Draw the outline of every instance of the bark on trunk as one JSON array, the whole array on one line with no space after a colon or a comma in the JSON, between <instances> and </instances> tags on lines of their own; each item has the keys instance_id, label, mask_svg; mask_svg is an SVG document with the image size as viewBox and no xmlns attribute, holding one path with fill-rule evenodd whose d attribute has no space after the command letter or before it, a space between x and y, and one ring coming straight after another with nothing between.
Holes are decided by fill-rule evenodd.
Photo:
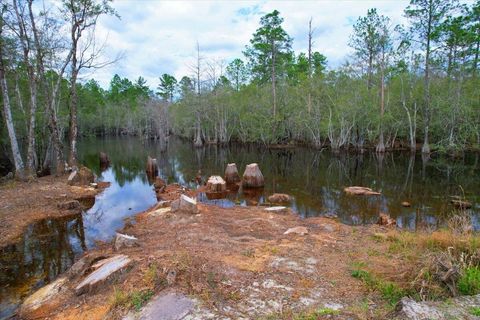
<instances>
[{"instance_id":1,"label":"bark on trunk","mask_svg":"<svg viewBox=\"0 0 480 320\"><path fill-rule=\"evenodd\" d=\"M0 42L0 83L2 91L4 115L5 119L10 142L11 149L13 157L15 168L15 176L21 179L25 178L24 166L23 162L18 145L18 144L12 118L10 103L8 92L8 88L5 73L5 69L3 61L3 52L2 48L3 44ZM0 27L0 38L1 34L3 25L3 16Z\"/></svg>"}]
</instances>

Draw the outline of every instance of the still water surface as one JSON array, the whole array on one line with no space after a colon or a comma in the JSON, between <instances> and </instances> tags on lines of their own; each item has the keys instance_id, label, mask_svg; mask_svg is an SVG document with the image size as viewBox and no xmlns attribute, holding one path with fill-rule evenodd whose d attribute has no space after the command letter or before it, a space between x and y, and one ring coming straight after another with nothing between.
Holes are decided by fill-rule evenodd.
<instances>
[{"instance_id":1,"label":"still water surface","mask_svg":"<svg viewBox=\"0 0 480 320\"><path fill-rule=\"evenodd\" d=\"M127 218L150 207L156 202L155 193L144 172L146 159L149 155L157 158L160 176L170 183L176 182L192 188L196 187L195 178L200 173L204 181L211 175L222 175L227 163L235 162L241 174L246 164L258 162L267 182L265 188L253 194L246 195L241 191L229 194L227 199L210 201L201 193L199 200L224 206L262 204L267 196L275 192L287 193L293 196L292 209L303 217L308 217L334 213L342 222L353 225L375 223L379 212L388 213L397 220L398 226L413 230L440 227L453 210L449 202L451 196L458 195L466 198L474 205L470 211L475 229L480 230L480 154L468 154L463 158L454 160L446 158L423 159L420 155L412 156L408 153L390 153L383 156L367 153L362 155L350 154L334 154L328 151L319 151L306 148L268 149L257 146L232 145L228 147L209 146L199 149L192 148L191 143L178 139L172 139L166 151L162 153L157 143L131 138L86 139L79 143L79 158L82 163L93 170L101 181L110 181L112 185L96 198L95 204L82 215L52 220L44 220L31 225L18 243L0 249L0 319L12 314L21 300L31 291L49 282L70 266L81 253L94 246L96 241L109 241ZM354 185L366 186L381 192L382 196L366 197L348 196L343 193L343 187ZM99 167L98 156L99 151L107 152L111 161L111 167L102 172ZM413 205L406 209L399 204L406 200Z\"/></svg>"}]
</instances>

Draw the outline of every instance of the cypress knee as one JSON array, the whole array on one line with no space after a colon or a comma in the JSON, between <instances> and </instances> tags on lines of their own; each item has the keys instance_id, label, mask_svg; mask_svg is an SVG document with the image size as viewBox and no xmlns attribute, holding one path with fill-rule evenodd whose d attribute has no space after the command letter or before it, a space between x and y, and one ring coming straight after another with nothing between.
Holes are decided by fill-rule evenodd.
<instances>
[{"instance_id":1,"label":"cypress knee","mask_svg":"<svg viewBox=\"0 0 480 320\"><path fill-rule=\"evenodd\" d=\"M247 165L244 173L243 176L242 186L248 188L254 188L263 187L264 185L264 178L257 163L253 163L248 165Z\"/></svg>"},{"instance_id":2,"label":"cypress knee","mask_svg":"<svg viewBox=\"0 0 480 320\"><path fill-rule=\"evenodd\" d=\"M241 181L237 168L237 167L235 163L230 163L229 165L228 163L225 172L225 180L227 184L234 184Z\"/></svg>"}]
</instances>

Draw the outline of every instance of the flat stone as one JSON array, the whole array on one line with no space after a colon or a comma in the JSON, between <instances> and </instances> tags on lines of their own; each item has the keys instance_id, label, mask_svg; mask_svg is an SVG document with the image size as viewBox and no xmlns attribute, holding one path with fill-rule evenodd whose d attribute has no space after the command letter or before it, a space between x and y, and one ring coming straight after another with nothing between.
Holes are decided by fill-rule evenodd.
<instances>
[{"instance_id":1,"label":"flat stone","mask_svg":"<svg viewBox=\"0 0 480 320\"><path fill-rule=\"evenodd\" d=\"M412 299L405 297L400 301L396 308L395 314L390 319L415 320L436 320L459 319L469 320L478 319L477 316L472 315L471 310L473 307L480 308L480 295L474 296L462 296L450 299L446 302L435 301L417 302Z\"/></svg>"},{"instance_id":2,"label":"flat stone","mask_svg":"<svg viewBox=\"0 0 480 320\"><path fill-rule=\"evenodd\" d=\"M124 234L118 233L116 233L116 236L114 246L115 250L119 250L122 249L120 248L137 246L138 244L138 240L136 237Z\"/></svg>"},{"instance_id":3,"label":"flat stone","mask_svg":"<svg viewBox=\"0 0 480 320\"><path fill-rule=\"evenodd\" d=\"M284 206L272 206L274 207L269 207L264 209L265 211L274 212L282 212L286 210L288 208Z\"/></svg>"},{"instance_id":4,"label":"flat stone","mask_svg":"<svg viewBox=\"0 0 480 320\"><path fill-rule=\"evenodd\" d=\"M198 209L196 200L185 195L181 195L180 198L172 202L171 207L172 212L178 211L182 211L194 214L196 214L200 211Z\"/></svg>"},{"instance_id":5,"label":"flat stone","mask_svg":"<svg viewBox=\"0 0 480 320\"><path fill-rule=\"evenodd\" d=\"M24 317L33 313L38 309L54 299L64 288L64 286L67 281L67 277L62 277L49 284L41 288L35 292L26 299L21 306L20 310L20 314Z\"/></svg>"},{"instance_id":6,"label":"flat stone","mask_svg":"<svg viewBox=\"0 0 480 320\"><path fill-rule=\"evenodd\" d=\"M79 295L86 292L91 292L112 278L117 274L124 270L132 261L131 259L124 255L117 255L110 258L101 260L95 264L92 268L97 269L87 276L81 283L76 286L75 291L76 294Z\"/></svg>"},{"instance_id":7,"label":"flat stone","mask_svg":"<svg viewBox=\"0 0 480 320\"><path fill-rule=\"evenodd\" d=\"M174 292L170 292L158 296L152 299L138 314L133 317L124 318L124 320L128 319L147 320L180 320L187 316L194 308L195 304L193 300L183 294Z\"/></svg>"},{"instance_id":8,"label":"flat stone","mask_svg":"<svg viewBox=\"0 0 480 320\"><path fill-rule=\"evenodd\" d=\"M307 228L302 226L298 226L298 227L291 228L284 232L284 235L287 235L292 233L300 235L303 235L301 236L308 234L308 230Z\"/></svg>"}]
</instances>

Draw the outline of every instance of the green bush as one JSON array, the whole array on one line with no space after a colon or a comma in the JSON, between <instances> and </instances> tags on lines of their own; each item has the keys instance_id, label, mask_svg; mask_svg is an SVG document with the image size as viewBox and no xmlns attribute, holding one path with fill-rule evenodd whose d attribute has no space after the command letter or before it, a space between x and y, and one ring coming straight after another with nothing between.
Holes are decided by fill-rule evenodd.
<instances>
[{"instance_id":1,"label":"green bush","mask_svg":"<svg viewBox=\"0 0 480 320\"><path fill-rule=\"evenodd\" d=\"M457 285L459 292L465 295L474 295L480 293L480 267L470 267L465 269L463 274L459 279Z\"/></svg>"}]
</instances>

